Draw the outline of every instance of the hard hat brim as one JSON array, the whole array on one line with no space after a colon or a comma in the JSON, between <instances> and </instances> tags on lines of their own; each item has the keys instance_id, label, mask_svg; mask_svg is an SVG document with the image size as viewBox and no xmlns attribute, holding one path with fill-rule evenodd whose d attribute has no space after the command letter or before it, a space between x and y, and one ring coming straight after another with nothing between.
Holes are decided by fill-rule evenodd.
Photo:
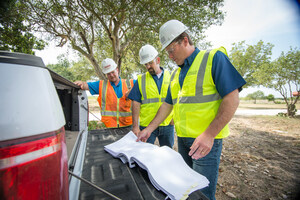
<instances>
[{"instance_id":1,"label":"hard hat brim","mask_svg":"<svg viewBox=\"0 0 300 200\"><path fill-rule=\"evenodd\" d=\"M184 32L185 32L189 29L186 27L186 29L185 29L181 32L175 36L174 35L174 39L165 43L162 47L161 51L162 51L168 46L180 35Z\"/></svg>"},{"instance_id":2,"label":"hard hat brim","mask_svg":"<svg viewBox=\"0 0 300 200\"><path fill-rule=\"evenodd\" d=\"M103 73L106 74L107 74L113 71L118 67L116 66L114 66L112 67L107 70L103 70Z\"/></svg>"},{"instance_id":3,"label":"hard hat brim","mask_svg":"<svg viewBox=\"0 0 300 200\"><path fill-rule=\"evenodd\" d=\"M161 26L159 32L159 38L162 45L162 47L161 51L162 51L174 41L179 35L188 30L188 27L186 26L181 22L175 19L168 21Z\"/></svg>"},{"instance_id":4,"label":"hard hat brim","mask_svg":"<svg viewBox=\"0 0 300 200\"><path fill-rule=\"evenodd\" d=\"M152 60L151 58L149 59L145 60L142 62L139 63L143 65L150 62L154 60L157 56L155 56Z\"/></svg>"}]
</instances>

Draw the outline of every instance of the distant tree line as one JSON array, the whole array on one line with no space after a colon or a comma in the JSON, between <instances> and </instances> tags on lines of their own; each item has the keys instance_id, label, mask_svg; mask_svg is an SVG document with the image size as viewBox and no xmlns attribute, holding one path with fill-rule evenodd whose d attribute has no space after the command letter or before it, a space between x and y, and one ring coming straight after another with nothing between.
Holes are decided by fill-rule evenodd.
<instances>
[{"instance_id":1,"label":"distant tree line","mask_svg":"<svg viewBox=\"0 0 300 200\"><path fill-rule=\"evenodd\" d=\"M257 102L257 100L269 100L267 101L276 103L276 101L274 100L276 100L273 94L270 94L266 96L265 97L264 93L260 90L257 91L252 93L247 94L247 96L240 99L247 100L254 100L254 104L258 103ZM283 98L276 98L278 99L282 99L283 101Z\"/></svg>"},{"instance_id":2,"label":"distant tree line","mask_svg":"<svg viewBox=\"0 0 300 200\"><path fill-rule=\"evenodd\" d=\"M67 79L74 82L74 81L79 80L85 81L98 80L98 78L95 73L94 69L87 59L81 56L79 60L80 61L73 62L75 61L69 61L67 57L65 55L62 55L58 56L58 63L54 64L48 64L47 67L51 70L57 73Z\"/></svg>"}]
</instances>

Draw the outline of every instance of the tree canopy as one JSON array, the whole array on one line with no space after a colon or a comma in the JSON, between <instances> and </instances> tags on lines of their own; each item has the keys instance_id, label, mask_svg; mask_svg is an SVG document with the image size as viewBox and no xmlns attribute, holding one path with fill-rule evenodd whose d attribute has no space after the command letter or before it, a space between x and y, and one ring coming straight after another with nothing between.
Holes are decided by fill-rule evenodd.
<instances>
[{"instance_id":1,"label":"tree canopy","mask_svg":"<svg viewBox=\"0 0 300 200\"><path fill-rule=\"evenodd\" d=\"M246 98L253 99L254 100L254 104L256 104L256 100L259 99L263 99L265 97L263 92L259 90L258 91L251 93L246 96Z\"/></svg>"},{"instance_id":2,"label":"tree canopy","mask_svg":"<svg viewBox=\"0 0 300 200\"><path fill-rule=\"evenodd\" d=\"M70 71L71 64L68 60L64 55L60 55L59 57L58 55L58 63L56 64L51 64L47 65L47 67L60 75L67 79L71 81L74 81L74 74Z\"/></svg>"},{"instance_id":3,"label":"tree canopy","mask_svg":"<svg viewBox=\"0 0 300 200\"><path fill-rule=\"evenodd\" d=\"M282 52L279 58L271 62L271 51L274 45L269 43L265 44L263 41L259 41L256 45L247 45L246 47L245 40L239 43L234 45L229 56L232 62L237 69L246 80L247 82L246 86L262 86L273 89L277 91L281 94L285 101L287 106L287 116L294 116L296 112L296 104L300 96L293 97L293 92L295 89L298 93L300 90L300 53L299 49L291 47L287 53Z\"/></svg>"},{"instance_id":4,"label":"tree canopy","mask_svg":"<svg viewBox=\"0 0 300 200\"><path fill-rule=\"evenodd\" d=\"M275 98L273 94L268 94L270 95L266 96L266 99L269 101L275 101Z\"/></svg>"},{"instance_id":5,"label":"tree canopy","mask_svg":"<svg viewBox=\"0 0 300 200\"><path fill-rule=\"evenodd\" d=\"M171 19L177 19L181 21L189 27L195 41L202 39L204 30L213 24L220 24L223 19L223 14L219 9L223 4L223 0L196 0L192 1L188 0L163 0L159 1L153 0L69 0L50 0L46 1L42 0L22 0L23 4L27 6L28 11L31 13L27 15L29 21L48 33L54 38L60 38L60 46L64 45L66 42L70 42L72 48L84 55L91 62L95 69L96 73L101 79L105 79L99 64L106 57L110 57L114 59L120 68L123 61L129 63L134 60L126 61L128 54L134 55L137 60L138 51L142 45L149 43L160 50L158 35L159 28L162 24Z\"/></svg>"},{"instance_id":6,"label":"tree canopy","mask_svg":"<svg viewBox=\"0 0 300 200\"><path fill-rule=\"evenodd\" d=\"M271 61L272 49L274 45L270 43L265 44L261 39L256 45L246 45L245 41L242 41L237 43L233 43L233 46L230 52L230 53L229 57L233 64L246 81L247 83L245 87L255 86L260 85L256 80L256 78L254 75L259 69L264 68L268 68L270 65Z\"/></svg>"},{"instance_id":7,"label":"tree canopy","mask_svg":"<svg viewBox=\"0 0 300 200\"><path fill-rule=\"evenodd\" d=\"M265 66L256 71L253 75L256 78L257 84L261 85L268 88L272 88L279 92L285 100L287 107L287 112L288 116L294 116L296 112L296 104L300 96L293 97L293 90L300 92L300 50L296 48L292 48L286 53L282 52L279 58L272 62L270 66Z\"/></svg>"},{"instance_id":8,"label":"tree canopy","mask_svg":"<svg viewBox=\"0 0 300 200\"><path fill-rule=\"evenodd\" d=\"M34 36L31 32L32 28L30 24L26 24L25 17L23 11L23 5L19 1L15 0L2 0L0 8L0 50L5 50L9 51L25 53L30 54L35 54L34 50L42 50L45 46L45 41L41 40Z\"/></svg>"},{"instance_id":9,"label":"tree canopy","mask_svg":"<svg viewBox=\"0 0 300 200\"><path fill-rule=\"evenodd\" d=\"M95 77L95 75L94 70L89 62L85 57L81 56L79 60L75 62L70 62L67 57L67 55L62 54L58 56L58 63L54 64L48 64L47 67L65 78L73 82L77 80L87 81L95 79L99 79Z\"/></svg>"}]
</instances>

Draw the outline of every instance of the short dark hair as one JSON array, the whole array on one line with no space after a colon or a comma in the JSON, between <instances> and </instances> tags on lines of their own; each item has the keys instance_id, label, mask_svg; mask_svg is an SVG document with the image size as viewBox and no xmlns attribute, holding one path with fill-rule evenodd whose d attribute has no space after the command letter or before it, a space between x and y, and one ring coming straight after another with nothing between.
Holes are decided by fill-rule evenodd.
<instances>
[{"instance_id":1,"label":"short dark hair","mask_svg":"<svg viewBox=\"0 0 300 200\"><path fill-rule=\"evenodd\" d=\"M183 42L184 37L187 37L190 45L193 45L193 42L190 37L186 32L181 33L178 37L176 37L173 41L173 42L177 42L177 43L181 44L182 40Z\"/></svg>"}]
</instances>

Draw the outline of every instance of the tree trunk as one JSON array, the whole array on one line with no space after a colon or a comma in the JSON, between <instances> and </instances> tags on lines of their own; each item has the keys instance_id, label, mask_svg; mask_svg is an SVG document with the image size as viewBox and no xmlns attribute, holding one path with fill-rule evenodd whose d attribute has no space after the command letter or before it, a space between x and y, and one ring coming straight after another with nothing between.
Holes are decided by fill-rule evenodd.
<instances>
[{"instance_id":1,"label":"tree trunk","mask_svg":"<svg viewBox=\"0 0 300 200\"><path fill-rule=\"evenodd\" d=\"M98 76L100 80L106 80L107 78L103 73L98 63L94 57L92 50L91 52L85 52L83 49L78 46L72 41L71 40L72 48L75 50L79 52L89 60L93 66L95 70L97 76Z\"/></svg>"},{"instance_id":2,"label":"tree trunk","mask_svg":"<svg viewBox=\"0 0 300 200\"><path fill-rule=\"evenodd\" d=\"M89 55L88 58L94 67L96 73L100 80L106 80L107 78L104 74L100 69L100 67L98 63L97 62L94 57Z\"/></svg>"},{"instance_id":3,"label":"tree trunk","mask_svg":"<svg viewBox=\"0 0 300 200\"><path fill-rule=\"evenodd\" d=\"M296 114L297 110L295 104L289 104L287 107L287 116L290 117L294 117Z\"/></svg>"}]
</instances>

